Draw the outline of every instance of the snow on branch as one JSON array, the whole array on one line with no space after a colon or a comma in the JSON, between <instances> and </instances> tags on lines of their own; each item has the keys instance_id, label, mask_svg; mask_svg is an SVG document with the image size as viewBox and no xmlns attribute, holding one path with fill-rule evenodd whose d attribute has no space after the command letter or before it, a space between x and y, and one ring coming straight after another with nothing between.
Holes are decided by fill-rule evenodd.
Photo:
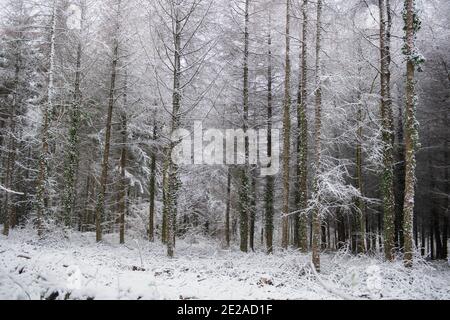
<instances>
[{"instance_id":1,"label":"snow on branch","mask_svg":"<svg viewBox=\"0 0 450 320\"><path fill-rule=\"evenodd\" d=\"M3 192L19 195L25 195L22 193L18 192L8 189L5 187L1 185L0 186L0 190L5 191Z\"/></svg>"}]
</instances>

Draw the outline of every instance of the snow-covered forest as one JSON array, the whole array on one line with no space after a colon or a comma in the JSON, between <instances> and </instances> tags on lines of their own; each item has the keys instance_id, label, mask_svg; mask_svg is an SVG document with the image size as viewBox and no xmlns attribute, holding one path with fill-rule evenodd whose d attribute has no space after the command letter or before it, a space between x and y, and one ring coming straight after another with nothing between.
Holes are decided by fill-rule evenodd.
<instances>
[{"instance_id":1,"label":"snow-covered forest","mask_svg":"<svg viewBox=\"0 0 450 320\"><path fill-rule=\"evenodd\" d=\"M449 213L450 7L449 0L0 0L0 253L0 299L450 299L450 266L448 258Z\"/></svg>"}]
</instances>

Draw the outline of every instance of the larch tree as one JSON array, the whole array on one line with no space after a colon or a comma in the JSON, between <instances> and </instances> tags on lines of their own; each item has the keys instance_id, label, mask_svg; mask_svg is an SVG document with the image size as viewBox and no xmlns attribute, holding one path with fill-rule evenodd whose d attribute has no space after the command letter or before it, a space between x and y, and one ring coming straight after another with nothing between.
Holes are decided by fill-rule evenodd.
<instances>
[{"instance_id":1,"label":"larch tree","mask_svg":"<svg viewBox=\"0 0 450 320\"><path fill-rule=\"evenodd\" d=\"M272 48L272 41L271 32L269 28L268 35L268 51L267 56L268 56L267 79L267 155L270 160L272 156L272 137L273 115L273 85ZM265 194L265 235L266 249L269 254L273 253L273 233L274 227L273 223L274 213L274 176L269 175L266 177ZM270 13L269 15L269 21L270 19Z\"/></svg>"},{"instance_id":2,"label":"larch tree","mask_svg":"<svg viewBox=\"0 0 450 320\"><path fill-rule=\"evenodd\" d=\"M357 234L356 253L364 253L367 251L370 244L367 238L367 218L366 206L364 198L365 191L364 190L364 150L363 146L364 140L364 129L366 113L366 104L363 98L364 88L363 90L363 85L360 80L357 86L358 92L358 97L356 113L356 156L355 154L356 162L355 174L356 186L359 194L356 198L355 203L357 211L356 214L356 228ZM362 69L362 64L363 52L360 40L357 45L358 61L359 61L358 70L358 79L362 79L364 77ZM372 83L370 92L368 93L372 94L375 86L375 82L378 77L378 74Z\"/></svg>"},{"instance_id":3,"label":"larch tree","mask_svg":"<svg viewBox=\"0 0 450 320\"><path fill-rule=\"evenodd\" d=\"M243 129L245 136L244 149L245 147L245 162L240 171L241 179L241 183L239 197L240 223L239 222L240 230L240 249L243 253L248 251L250 200L249 194L250 190L250 176L248 160L249 162L249 139L247 135L248 131L249 101L249 44L250 0L245 0L244 19L244 39L243 62Z\"/></svg>"},{"instance_id":4,"label":"larch tree","mask_svg":"<svg viewBox=\"0 0 450 320\"><path fill-rule=\"evenodd\" d=\"M181 39L182 21L187 18L182 16L178 3L172 3L173 9L173 13L171 17L173 29L172 28L173 40L173 86L171 118L170 129L172 133L176 131L180 125L181 91ZM171 141L168 154L168 160L166 191L166 201L165 205L167 209L167 253L169 257L173 257L174 253L175 241L176 215L176 200L178 189L178 181L177 174L178 168L177 164L173 162L171 157L176 141Z\"/></svg>"},{"instance_id":5,"label":"larch tree","mask_svg":"<svg viewBox=\"0 0 450 320\"><path fill-rule=\"evenodd\" d=\"M386 261L393 261L393 255L395 234L395 213L394 184L394 138L393 115L391 97L390 92L388 56L387 51L389 50L389 46L386 41L386 5L385 0L379 0L380 28L380 67L381 89L381 100L380 105L382 128L383 158L382 179L381 187L382 189L384 220L383 218L384 232L384 248Z\"/></svg>"},{"instance_id":6,"label":"larch tree","mask_svg":"<svg viewBox=\"0 0 450 320\"><path fill-rule=\"evenodd\" d=\"M361 93L362 91L360 87L358 106L357 109L357 121L356 138L357 142L356 151L356 185L359 192L362 195L356 199L356 206L358 210L357 215L357 224L358 234L357 253L365 253L367 248L366 237L366 224L365 205L363 199L364 192L363 188L363 150L362 146L363 136L363 103L361 100ZM359 76L361 73L361 68L359 68Z\"/></svg>"},{"instance_id":7,"label":"larch tree","mask_svg":"<svg viewBox=\"0 0 450 320\"><path fill-rule=\"evenodd\" d=\"M308 248L307 239L307 215L306 211L308 204L308 127L307 108L308 92L307 87L308 67L307 63L308 49L308 0L303 0L302 5L302 23L301 46L301 53L300 57L301 65L299 75L299 84L297 102L297 192L296 197L298 214L296 228L297 240L297 244L301 251L305 252Z\"/></svg>"},{"instance_id":8,"label":"larch tree","mask_svg":"<svg viewBox=\"0 0 450 320\"><path fill-rule=\"evenodd\" d=\"M85 20L86 3L83 1L80 7L80 15L79 28L75 28L72 32L76 33L77 44L76 45L76 55L73 90L73 95L70 112L70 125L68 133L69 140L66 149L66 155L64 173L65 179L63 195L64 217L64 222L66 227L70 227L75 214L76 185L80 155L79 146L80 139L79 134L81 119L82 115L81 110L82 99L81 84L83 73L82 67L83 45L83 31Z\"/></svg>"},{"instance_id":9,"label":"larch tree","mask_svg":"<svg viewBox=\"0 0 450 320\"><path fill-rule=\"evenodd\" d=\"M171 0L167 1L156 1L156 13L163 27L155 29L157 38L161 45L156 47L157 56L164 66L164 70L171 84L167 85L160 79L162 75L157 71L160 84L170 93L170 108L166 107L164 101L163 103L169 116L168 123L168 142L165 148L165 156L163 172L163 235L162 240L167 244L167 256L174 257L175 241L177 227L177 216L178 196L181 185L179 177L179 164L175 162L172 153L182 137L175 136L187 112L195 108L202 100L204 93L196 93L196 97L190 97L188 101L183 99L188 93L186 89L196 80L202 69L210 51L211 41L198 41L197 36L206 24L205 20L212 6L212 1L198 0L193 0L186 2L178 0ZM188 102L193 101L190 106ZM160 95L161 100L165 99Z\"/></svg>"},{"instance_id":10,"label":"larch tree","mask_svg":"<svg viewBox=\"0 0 450 320\"><path fill-rule=\"evenodd\" d=\"M48 176L48 163L50 155L49 150L49 146L51 119L51 113L54 107L55 83L54 84L55 74L56 36L57 16L58 0L53 0L52 7L49 49L49 63L47 75L46 102L45 100L42 107L41 140L41 152L39 162L39 172L37 182L37 193L36 197L37 219L36 219L38 235L42 237L44 230L44 220L48 218L49 185Z\"/></svg>"},{"instance_id":11,"label":"larch tree","mask_svg":"<svg viewBox=\"0 0 450 320\"><path fill-rule=\"evenodd\" d=\"M112 59L110 73L110 81L106 123L105 128L105 137L103 149L103 154L101 172L99 179L100 184L97 199L95 219L96 223L96 239L99 243L102 239L103 220L105 216L105 199L106 195L109 170L109 162L111 143L112 127L113 111L116 100L116 83L118 76L117 70L119 61L119 38L121 27L121 20L122 0L116 0L114 11L114 25L112 39Z\"/></svg>"},{"instance_id":12,"label":"larch tree","mask_svg":"<svg viewBox=\"0 0 450 320\"><path fill-rule=\"evenodd\" d=\"M128 190L126 173L127 167L127 161L128 155L127 151L128 133L128 121L126 112L128 107L128 80L127 71L125 70L124 82L123 89L123 103L120 118L121 149L120 162L120 174L119 207L119 242L124 245L125 241L125 220L127 208L127 196Z\"/></svg>"},{"instance_id":13,"label":"larch tree","mask_svg":"<svg viewBox=\"0 0 450 320\"><path fill-rule=\"evenodd\" d=\"M291 96L290 92L291 80L290 44L290 17L291 13L290 4L291 0L286 0L286 14L285 37L285 66L284 91L283 114L283 159L282 163L283 177L283 193L282 216L282 241L281 245L283 249L287 249L289 244L289 218L290 214L289 210L290 188L290 167L291 121L290 117L291 103Z\"/></svg>"},{"instance_id":14,"label":"larch tree","mask_svg":"<svg viewBox=\"0 0 450 320\"><path fill-rule=\"evenodd\" d=\"M231 167L228 167L227 172L227 179L226 194L226 198L225 219L225 240L226 248L230 248L231 238L231 224L230 226L231 219L231 215L230 217L231 211L231 180L232 178Z\"/></svg>"},{"instance_id":15,"label":"larch tree","mask_svg":"<svg viewBox=\"0 0 450 320\"><path fill-rule=\"evenodd\" d=\"M149 192L149 218L148 237L150 242L154 242L155 238L155 205L157 184L156 177L157 166L156 151L154 146L151 152L149 164L150 174L149 184L148 188ZM154 119L153 126L153 131L152 138L154 142L158 139L158 129L156 121Z\"/></svg>"},{"instance_id":16,"label":"larch tree","mask_svg":"<svg viewBox=\"0 0 450 320\"><path fill-rule=\"evenodd\" d=\"M322 0L318 0L317 3L316 38L316 48L315 52L316 56L315 67L315 126L314 135L315 139L314 154L314 183L313 187L314 197L314 206L312 214L312 262L316 270L320 273L320 261L321 239L321 218L319 180L321 171L322 136L322 83L321 64L322 18Z\"/></svg>"},{"instance_id":17,"label":"larch tree","mask_svg":"<svg viewBox=\"0 0 450 320\"><path fill-rule=\"evenodd\" d=\"M414 0L405 0L403 15L404 20L405 42L403 52L406 57L407 70L406 75L406 100L405 111L406 115L405 132L405 147L406 157L405 188L403 229L404 233L404 262L406 267L411 267L413 263L414 246L413 243L413 228L416 173L416 151L418 147L418 124L416 116L416 110L417 98L415 92L415 84L416 86L415 73L416 69L424 62L423 56L419 54L415 44L416 34L420 30L421 24L417 11Z\"/></svg>"}]
</instances>

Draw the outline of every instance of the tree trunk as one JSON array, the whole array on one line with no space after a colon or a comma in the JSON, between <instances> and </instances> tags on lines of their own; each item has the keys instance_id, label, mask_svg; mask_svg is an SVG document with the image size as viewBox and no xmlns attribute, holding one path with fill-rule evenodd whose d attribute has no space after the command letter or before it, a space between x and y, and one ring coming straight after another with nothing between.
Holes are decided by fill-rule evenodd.
<instances>
[{"instance_id":1,"label":"tree trunk","mask_svg":"<svg viewBox=\"0 0 450 320\"><path fill-rule=\"evenodd\" d=\"M232 168L228 167L227 172L227 194L226 203L225 224L225 236L226 248L229 249L230 247L231 238L230 233L230 221L231 201L231 169Z\"/></svg>"},{"instance_id":2,"label":"tree trunk","mask_svg":"<svg viewBox=\"0 0 450 320\"><path fill-rule=\"evenodd\" d=\"M425 228L425 224L423 220L422 219L421 226L421 256L424 257L426 253L426 239Z\"/></svg>"},{"instance_id":3,"label":"tree trunk","mask_svg":"<svg viewBox=\"0 0 450 320\"><path fill-rule=\"evenodd\" d=\"M128 106L127 101L127 75L125 75L125 81L123 99L123 108L121 116L121 134L122 140L120 164L120 179L119 214L119 230L120 244L125 244L125 220L127 205L127 184L126 177L127 155L127 120L126 111Z\"/></svg>"},{"instance_id":4,"label":"tree trunk","mask_svg":"<svg viewBox=\"0 0 450 320\"><path fill-rule=\"evenodd\" d=\"M282 217L282 242L281 244L283 249L287 249L289 244L289 205L290 183L290 132L291 128L290 113L291 104L290 87L290 74L291 70L290 61L290 0L286 0L286 15L285 38L285 43L286 47L285 52L285 65L284 96L283 119L283 194Z\"/></svg>"},{"instance_id":5,"label":"tree trunk","mask_svg":"<svg viewBox=\"0 0 450 320\"><path fill-rule=\"evenodd\" d=\"M358 209L357 216L357 223L358 233L357 237L358 241L357 246L357 253L365 253L367 249L366 234L366 226L365 205L363 199L364 194L363 185L363 175L362 144L363 138L362 115L362 107L360 103L357 113L357 119L358 123L357 136L358 141L357 145L356 156L356 171L357 187L359 191L361 196L357 198L356 204Z\"/></svg>"},{"instance_id":6,"label":"tree trunk","mask_svg":"<svg viewBox=\"0 0 450 320\"><path fill-rule=\"evenodd\" d=\"M99 242L102 240L102 226L105 210L105 200L109 168L110 145L111 141L112 118L113 114L113 109L115 101L116 82L117 74L117 68L119 57L119 43L116 37L113 44L113 57L111 69L111 76L109 94L108 110L107 112L106 129L104 145L102 167L102 172L100 178L100 189L97 200L96 213L96 241ZM119 33L119 24L117 20L117 25L116 32ZM120 0L118 3L118 12L120 12Z\"/></svg>"},{"instance_id":7,"label":"tree trunk","mask_svg":"<svg viewBox=\"0 0 450 320\"><path fill-rule=\"evenodd\" d=\"M256 199L257 195L256 191L256 178L255 174L256 168L252 165L252 170L250 175L251 183L250 189L251 193L250 201L249 220L249 246L250 250L254 251L255 228L256 218Z\"/></svg>"},{"instance_id":8,"label":"tree trunk","mask_svg":"<svg viewBox=\"0 0 450 320\"><path fill-rule=\"evenodd\" d=\"M241 187L239 199L240 215L240 249L243 253L248 251L249 217L249 173L248 167L249 153L249 140L247 135L245 138L245 164L241 171ZM249 96L249 69L248 65L249 53L249 0L246 0L245 5L244 45L243 79L244 121L243 128L244 133L247 133L248 129Z\"/></svg>"},{"instance_id":9,"label":"tree trunk","mask_svg":"<svg viewBox=\"0 0 450 320\"><path fill-rule=\"evenodd\" d=\"M429 247L430 259L433 260L435 259L434 240L434 227L432 221L431 222L429 225L429 240L428 238L429 243Z\"/></svg>"},{"instance_id":10,"label":"tree trunk","mask_svg":"<svg viewBox=\"0 0 450 320\"><path fill-rule=\"evenodd\" d=\"M337 224L338 234L338 239L337 248L340 249L345 245L346 241L346 233L345 220L344 215L340 212L339 208L336 213Z\"/></svg>"},{"instance_id":11,"label":"tree trunk","mask_svg":"<svg viewBox=\"0 0 450 320\"><path fill-rule=\"evenodd\" d=\"M265 204L265 229L266 249L268 254L273 253L273 233L274 225L273 227L274 204L274 177L271 175L266 176ZM272 107L273 96L272 89L273 78L272 73L272 62L271 35L269 30L268 41L268 79L267 88L268 92L267 103L267 155L270 160L272 156L272 116L273 112Z\"/></svg>"},{"instance_id":12,"label":"tree trunk","mask_svg":"<svg viewBox=\"0 0 450 320\"><path fill-rule=\"evenodd\" d=\"M84 216L81 225L80 231L83 232L88 231L87 226L91 223L90 214L90 210L89 205L90 201L90 197L91 181L90 173L89 170L86 179L85 199Z\"/></svg>"},{"instance_id":13,"label":"tree trunk","mask_svg":"<svg viewBox=\"0 0 450 320\"><path fill-rule=\"evenodd\" d=\"M149 193L149 227L148 236L150 242L154 242L154 236L155 232L154 228L155 222L155 208L156 186L156 151L153 150L151 154L150 163L150 170ZM157 126L155 121L153 129L153 141L156 141L157 137Z\"/></svg>"},{"instance_id":14,"label":"tree trunk","mask_svg":"<svg viewBox=\"0 0 450 320\"><path fill-rule=\"evenodd\" d=\"M167 199L169 191L168 188L168 181L169 159L169 153L170 151L168 147L164 152L165 158L163 169L163 211L161 237L161 241L163 244L167 244L168 224L168 199Z\"/></svg>"},{"instance_id":15,"label":"tree trunk","mask_svg":"<svg viewBox=\"0 0 450 320\"><path fill-rule=\"evenodd\" d=\"M433 232L434 238L432 237L432 241L434 240L436 250L436 256L435 254L436 259L440 259L442 256L442 246L440 226L440 220L439 213L436 206L438 202L435 195L436 189L436 179L434 173L434 164L432 159L432 155L428 154L429 178L430 181L428 198L430 211L431 215L431 221L430 228Z\"/></svg>"},{"instance_id":16,"label":"tree trunk","mask_svg":"<svg viewBox=\"0 0 450 320\"><path fill-rule=\"evenodd\" d=\"M356 149L356 186L360 194L360 195L356 200L356 206L357 210L356 215L357 232L356 236L357 238L356 253L365 253L367 250L366 227L366 223L365 204L363 199L364 195L363 174L363 152L362 145L364 137L363 134L363 108L364 104L361 95L363 90L360 84L359 87L357 112ZM361 57L363 55L360 43L358 46L358 52ZM362 75L362 70L360 66L358 69L358 73L361 78Z\"/></svg>"},{"instance_id":17,"label":"tree trunk","mask_svg":"<svg viewBox=\"0 0 450 320\"><path fill-rule=\"evenodd\" d=\"M308 50L307 46L308 26L308 0L303 0L302 7L302 15L303 19L302 26L301 64L297 106L297 178L298 176L297 209L300 211L297 219L298 223L296 227L297 241L297 246L302 252L306 252L308 248L307 239L307 217L305 211L308 205L308 188L307 184L308 172L308 130L307 107L307 58Z\"/></svg>"},{"instance_id":18,"label":"tree trunk","mask_svg":"<svg viewBox=\"0 0 450 320\"><path fill-rule=\"evenodd\" d=\"M406 124L405 145L406 159L405 192L403 229L404 233L404 258L405 266L411 267L413 263L413 224L414 212L416 159L415 154L418 141L418 134L415 105L415 69L417 64L420 64L420 59L415 52L415 42L414 44L415 35L419 28L418 18L415 11L414 0L405 0L405 8L404 15L406 36L404 52L407 58L406 97Z\"/></svg>"},{"instance_id":19,"label":"tree trunk","mask_svg":"<svg viewBox=\"0 0 450 320\"><path fill-rule=\"evenodd\" d=\"M327 227L325 223L322 223L321 230L321 249L323 250L327 249L328 242L327 241Z\"/></svg>"},{"instance_id":20,"label":"tree trunk","mask_svg":"<svg viewBox=\"0 0 450 320\"><path fill-rule=\"evenodd\" d=\"M177 165L172 161L171 157L176 141L171 141L169 150L167 157L168 166L165 202L164 207L165 205L167 224L167 254L171 259L174 255L176 230L176 211L177 203L178 181L177 175L178 169ZM175 29L173 34L174 42L174 57L172 102L171 133L174 133L178 129L180 120L181 94L180 90L181 86L181 34L182 28L179 15L180 11L177 7L173 17L172 17Z\"/></svg>"},{"instance_id":21,"label":"tree trunk","mask_svg":"<svg viewBox=\"0 0 450 320\"><path fill-rule=\"evenodd\" d=\"M395 243L399 248L403 248L404 244L403 229L403 205L405 185L405 159L404 140L403 131L404 133L403 118L403 112L402 107L400 104L398 108L397 135L397 149L396 182L396 195L395 193L396 201L395 224Z\"/></svg>"},{"instance_id":22,"label":"tree trunk","mask_svg":"<svg viewBox=\"0 0 450 320\"><path fill-rule=\"evenodd\" d=\"M322 132L322 121L321 117L322 107L322 96L321 73L321 61L320 57L321 45L321 35L322 27L321 23L322 9L322 0L317 0L317 19L316 42L316 65L315 69L316 75L315 106L315 138L314 161L315 176L314 177L314 207L312 221L312 262L317 271L320 272L320 264L321 218L320 201L319 178L321 171L321 164L322 140L321 136Z\"/></svg>"},{"instance_id":23,"label":"tree trunk","mask_svg":"<svg viewBox=\"0 0 450 320\"><path fill-rule=\"evenodd\" d=\"M127 133L127 123L126 116L122 115L121 125L122 127L121 133L122 137L122 146L120 162L120 178L121 184L120 188L119 213L119 224L120 242L121 244L125 243L125 226L126 204L126 194L127 190L125 170L126 170L126 163L127 153L126 149Z\"/></svg>"},{"instance_id":24,"label":"tree trunk","mask_svg":"<svg viewBox=\"0 0 450 320\"><path fill-rule=\"evenodd\" d=\"M78 174L79 156L79 133L81 118L81 84L82 70L81 70L83 46L81 37L83 28L85 8L83 4L81 7L81 24L76 55L76 66L75 75L74 92L70 117L70 126L68 134L69 138L68 145L66 152L66 160L64 173L65 179L63 199L64 211L64 222L67 228L71 226L71 221L74 216L76 193L76 182Z\"/></svg>"},{"instance_id":25,"label":"tree trunk","mask_svg":"<svg viewBox=\"0 0 450 320\"><path fill-rule=\"evenodd\" d=\"M444 179L444 194L446 195L444 199L444 219L443 242L443 259L448 259L448 234L450 230L449 224L450 220L449 205L450 185L449 174L449 163L450 158L449 154L448 139L446 139L444 143L444 163L447 164L445 168ZM445 122L443 123L447 123L448 116L446 111L444 116Z\"/></svg>"},{"instance_id":26,"label":"tree trunk","mask_svg":"<svg viewBox=\"0 0 450 320\"><path fill-rule=\"evenodd\" d=\"M43 233L43 219L45 219L47 215L48 195L49 190L48 175L49 140L50 118L50 113L53 108L54 88L55 51L56 29L56 19L57 1L53 0L52 23L50 37L50 45L49 66L47 78L47 91L46 102L43 106L43 117L41 129L41 152L39 160L39 170L37 184L37 206L37 217L36 222L37 226L38 236L41 237Z\"/></svg>"},{"instance_id":27,"label":"tree trunk","mask_svg":"<svg viewBox=\"0 0 450 320\"><path fill-rule=\"evenodd\" d=\"M382 122L383 158L382 186L383 198L384 226L384 247L386 260L392 261L394 257L393 253L395 232L395 215L394 210L395 206L393 178L393 168L394 164L393 153L393 124L390 92L388 56L387 52L389 47L386 40L386 7L385 0L379 0L380 24L380 59L381 81L381 101L380 105Z\"/></svg>"}]
</instances>

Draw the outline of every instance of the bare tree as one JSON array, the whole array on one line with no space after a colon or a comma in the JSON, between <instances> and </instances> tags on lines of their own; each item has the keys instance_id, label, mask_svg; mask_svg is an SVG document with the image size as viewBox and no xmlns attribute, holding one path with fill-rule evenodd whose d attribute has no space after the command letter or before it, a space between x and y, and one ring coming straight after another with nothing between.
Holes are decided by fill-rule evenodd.
<instances>
[{"instance_id":1,"label":"bare tree","mask_svg":"<svg viewBox=\"0 0 450 320\"><path fill-rule=\"evenodd\" d=\"M82 35L85 21L86 4L84 0L80 5L81 13L80 29L76 31L77 35L77 43L75 69L75 75L72 106L70 112L70 126L68 134L69 140L66 152L66 160L64 172L65 179L63 199L64 211L64 220L67 227L71 227L71 222L74 214L76 194L76 183L78 171L80 153L79 148L79 132L81 120L81 109L82 99L81 84L83 73L82 67L83 41Z\"/></svg>"},{"instance_id":2,"label":"bare tree","mask_svg":"<svg viewBox=\"0 0 450 320\"><path fill-rule=\"evenodd\" d=\"M289 244L289 206L290 184L290 144L291 142L290 137L291 125L290 116L291 100L290 89L291 82L290 78L291 76L290 47L290 0L286 0L286 15L285 38L285 43L286 47L285 54L285 73L284 86L283 119L283 197L282 220L282 248L287 249Z\"/></svg>"},{"instance_id":3,"label":"bare tree","mask_svg":"<svg viewBox=\"0 0 450 320\"><path fill-rule=\"evenodd\" d=\"M268 34L268 58L267 81L267 155L270 160L272 156L272 137L273 115L273 83L272 48L272 41L271 32L269 29ZM273 253L273 233L274 227L273 223L274 207L274 177L271 175L266 176L265 205L265 231L266 249L269 254Z\"/></svg>"},{"instance_id":4,"label":"bare tree","mask_svg":"<svg viewBox=\"0 0 450 320\"><path fill-rule=\"evenodd\" d=\"M105 137L103 152L102 169L100 179L100 190L97 197L96 216L96 239L99 243L102 239L102 225L105 213L105 200L109 169L109 162L111 143L112 122L114 105L116 100L116 83L118 75L117 71L119 60L119 36L121 28L121 18L122 2L121 0L117 0L115 4L115 12L114 31L112 43L112 61L110 75L110 83L108 104L107 113Z\"/></svg>"},{"instance_id":5,"label":"bare tree","mask_svg":"<svg viewBox=\"0 0 450 320\"><path fill-rule=\"evenodd\" d=\"M297 209L299 211L296 228L298 247L304 252L308 249L307 240L307 220L305 211L308 205L308 130L307 105L307 97L308 93L307 86L308 68L307 63L308 47L307 43L308 31L308 0L303 0L302 7L302 17L301 58L300 56L301 63L297 104L297 174L298 180L297 184L298 188L297 197Z\"/></svg>"},{"instance_id":6,"label":"bare tree","mask_svg":"<svg viewBox=\"0 0 450 320\"><path fill-rule=\"evenodd\" d=\"M250 175L248 163L249 155L249 140L247 134L245 137L245 164L241 169L240 173L241 177L241 183L239 196L240 218L240 250L244 252L248 251L249 220L250 202L249 196L250 188ZM243 129L245 135L248 130L249 100L249 30L250 14L249 12L250 0L245 0L244 19L244 40L243 63Z\"/></svg>"},{"instance_id":7,"label":"bare tree","mask_svg":"<svg viewBox=\"0 0 450 320\"><path fill-rule=\"evenodd\" d=\"M152 150L150 158L150 165L149 163L150 168L149 191L149 223L148 236L150 242L154 242L155 232L155 209L156 187L156 151ZM153 129L153 135L152 137L155 142L157 138L158 129L155 121L154 120Z\"/></svg>"},{"instance_id":8,"label":"bare tree","mask_svg":"<svg viewBox=\"0 0 450 320\"><path fill-rule=\"evenodd\" d=\"M47 83L46 100L44 103L42 111L43 115L41 130L41 152L39 162L39 171L37 183L37 227L38 235L42 237L43 231L43 219L47 219L47 214L49 186L48 175L49 141L49 134L51 117L51 113L53 109L53 103L55 87L54 81L55 73L56 36L57 14L57 0L54 0L52 6L50 37L49 64L47 76Z\"/></svg>"},{"instance_id":9,"label":"bare tree","mask_svg":"<svg viewBox=\"0 0 450 320\"><path fill-rule=\"evenodd\" d=\"M393 257L395 224L395 220L394 177L394 158L393 153L394 143L393 116L390 92L388 56L387 51L389 50L389 46L386 41L386 5L385 0L379 0L380 26L380 56L381 90L381 104L380 102L382 125L383 161L382 184L383 200L384 222L384 247L386 260L392 261Z\"/></svg>"},{"instance_id":10,"label":"bare tree","mask_svg":"<svg viewBox=\"0 0 450 320\"><path fill-rule=\"evenodd\" d=\"M312 217L312 262L317 271L320 272L320 259L321 237L321 220L319 180L319 176L321 171L322 136L322 96L321 63L321 44L322 22L322 0L317 0L317 7L316 38L316 56L315 75L316 79L315 84L315 129L314 168L315 172L313 189L314 193L314 205Z\"/></svg>"},{"instance_id":11,"label":"bare tree","mask_svg":"<svg viewBox=\"0 0 450 320\"><path fill-rule=\"evenodd\" d=\"M415 71L424 61L423 57L418 53L415 44L415 38L417 33L420 29L420 21L415 6L414 0L405 0L404 13L405 30L406 34L405 39L405 44L403 50L407 60L406 89L406 105L405 109L406 115L405 143L406 159L405 193L404 208L404 220L403 225L405 246L404 249L404 262L406 267L411 267L413 263L413 227L415 194L415 186L416 180L415 176L416 166L416 160L415 155L418 144L418 134L416 114L415 77Z\"/></svg>"},{"instance_id":12,"label":"bare tree","mask_svg":"<svg viewBox=\"0 0 450 320\"><path fill-rule=\"evenodd\" d=\"M195 37L205 23L205 19L212 5L212 1L194 0L187 2L176 0L169 0L165 1L157 1L155 11L162 25L162 29L156 28L157 38L163 47L156 46L157 56L171 74L170 78L172 85L170 87L163 83L157 70L158 82L171 92L171 110L166 109L169 114L169 142L166 148L166 156L163 175L163 213L165 221L163 221L163 240L167 245L167 253L169 257L173 257L175 248L177 201L180 184L178 176L178 165L172 160L172 152L178 141L171 137L179 128L184 115L198 105L203 97L204 93L199 94L191 105L183 105L183 98L184 90L194 81L201 71L210 50L211 41L198 44ZM188 64L182 66L182 60ZM194 55L193 61L190 59Z\"/></svg>"}]
</instances>

